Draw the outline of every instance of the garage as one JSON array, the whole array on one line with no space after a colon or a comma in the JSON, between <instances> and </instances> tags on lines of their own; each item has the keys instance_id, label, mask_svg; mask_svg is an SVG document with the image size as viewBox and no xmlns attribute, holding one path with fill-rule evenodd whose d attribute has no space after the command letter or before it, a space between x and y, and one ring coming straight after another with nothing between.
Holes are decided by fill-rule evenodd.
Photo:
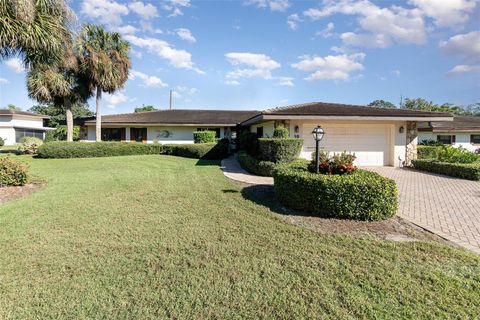
<instances>
[{"instance_id":1,"label":"garage","mask_svg":"<svg viewBox=\"0 0 480 320\"><path fill-rule=\"evenodd\" d=\"M320 143L320 148L331 153L340 153L344 151L351 153L355 153L356 157L355 165L364 166L378 166L391 165L390 155L391 145L391 124L349 124L321 123L322 127L325 131L325 135L323 139ZM315 140L306 138L304 144L302 156L309 158L315 150ZM303 137L310 137L313 129L318 124L303 124Z\"/></svg>"}]
</instances>

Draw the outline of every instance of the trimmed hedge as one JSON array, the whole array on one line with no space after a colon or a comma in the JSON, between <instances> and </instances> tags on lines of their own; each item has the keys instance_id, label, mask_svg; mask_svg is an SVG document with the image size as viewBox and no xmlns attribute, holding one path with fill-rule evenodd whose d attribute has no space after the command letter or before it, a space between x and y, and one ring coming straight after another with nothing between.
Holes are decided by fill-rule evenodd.
<instances>
[{"instance_id":1,"label":"trimmed hedge","mask_svg":"<svg viewBox=\"0 0 480 320\"><path fill-rule=\"evenodd\" d=\"M267 161L262 161L258 160L250 155L244 151L240 151L237 156L240 166L247 171L254 174L261 176L273 176L273 171L277 165L275 163Z\"/></svg>"},{"instance_id":2,"label":"trimmed hedge","mask_svg":"<svg viewBox=\"0 0 480 320\"><path fill-rule=\"evenodd\" d=\"M480 164L478 163L471 164L451 163L441 162L434 160L412 160L413 167L418 170L441 174L449 176L461 178L471 180L480 180Z\"/></svg>"},{"instance_id":3,"label":"trimmed hedge","mask_svg":"<svg viewBox=\"0 0 480 320\"><path fill-rule=\"evenodd\" d=\"M363 170L358 170L345 176L317 174L309 172L306 164L296 163L292 165L279 165L274 171L274 188L279 201L291 208L312 213L319 216L360 220L380 220L389 218L396 214L397 207L397 188L395 182L376 173Z\"/></svg>"},{"instance_id":4,"label":"trimmed hedge","mask_svg":"<svg viewBox=\"0 0 480 320\"><path fill-rule=\"evenodd\" d=\"M212 143L216 141L216 132L214 131L210 131L204 130L206 131L197 131L193 132L194 143L196 144L205 143Z\"/></svg>"},{"instance_id":5,"label":"trimmed hedge","mask_svg":"<svg viewBox=\"0 0 480 320\"><path fill-rule=\"evenodd\" d=\"M41 146L38 151L38 157L43 158L75 158L98 157L156 154L165 154L183 157L202 159L221 159L228 156L228 144L224 143L194 144L167 145L155 144L148 144L121 142L94 142L90 143L84 142L65 142L60 141L46 143Z\"/></svg>"},{"instance_id":6,"label":"trimmed hedge","mask_svg":"<svg viewBox=\"0 0 480 320\"><path fill-rule=\"evenodd\" d=\"M9 157L0 157L0 187L7 186L21 186L26 184L27 180L27 176L28 166L25 164Z\"/></svg>"},{"instance_id":7,"label":"trimmed hedge","mask_svg":"<svg viewBox=\"0 0 480 320\"><path fill-rule=\"evenodd\" d=\"M258 159L262 161L267 161L275 163L286 163L291 162L298 158L303 144L303 139L293 138L284 139L266 138L258 138Z\"/></svg>"},{"instance_id":8,"label":"trimmed hedge","mask_svg":"<svg viewBox=\"0 0 480 320\"><path fill-rule=\"evenodd\" d=\"M438 157L439 147L437 146L432 146L418 145L417 148L417 155L418 159L437 159Z\"/></svg>"}]
</instances>

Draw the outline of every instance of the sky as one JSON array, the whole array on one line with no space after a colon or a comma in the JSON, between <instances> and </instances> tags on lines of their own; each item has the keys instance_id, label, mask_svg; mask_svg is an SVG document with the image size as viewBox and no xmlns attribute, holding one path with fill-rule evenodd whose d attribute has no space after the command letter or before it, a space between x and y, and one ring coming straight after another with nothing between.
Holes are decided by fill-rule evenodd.
<instances>
[{"instance_id":1,"label":"sky","mask_svg":"<svg viewBox=\"0 0 480 320\"><path fill-rule=\"evenodd\" d=\"M377 1L361 0L317 1L269 0L220 1L167 0L161 1L78 0L69 2L77 17L77 24L91 23L104 25L108 30L118 32L131 44L130 56L132 63L129 78L124 88L112 95L103 95L102 114L128 113L143 105L152 105L161 109L168 108L170 90L173 90L173 108L224 109L263 109L279 106L316 101L365 105L376 99L383 99L398 105L401 98L423 98L436 103L450 103L464 105L480 102L480 0L441 0ZM12 103L25 110L38 103L27 97L25 81L26 74L19 56L0 62L0 108ZM88 102L92 111L96 108L93 100Z\"/></svg>"}]
</instances>

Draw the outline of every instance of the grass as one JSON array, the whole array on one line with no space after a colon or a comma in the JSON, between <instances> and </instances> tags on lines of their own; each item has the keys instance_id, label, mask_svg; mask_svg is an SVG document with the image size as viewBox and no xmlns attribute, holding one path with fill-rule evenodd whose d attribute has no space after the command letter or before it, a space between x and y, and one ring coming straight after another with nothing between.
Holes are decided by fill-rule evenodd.
<instances>
[{"instance_id":1,"label":"grass","mask_svg":"<svg viewBox=\"0 0 480 320\"><path fill-rule=\"evenodd\" d=\"M265 207L242 197L241 189L224 178L215 162L199 162L195 160L164 156L136 156L88 159L44 160L22 156L30 165L33 176L47 181L47 186L38 192L0 207L0 318L142 318L174 318L178 319L225 318L324 318L347 319L372 318L474 318L480 314L480 258L464 251L435 243L396 243L372 237L326 236L289 224Z\"/></svg>"}]
</instances>

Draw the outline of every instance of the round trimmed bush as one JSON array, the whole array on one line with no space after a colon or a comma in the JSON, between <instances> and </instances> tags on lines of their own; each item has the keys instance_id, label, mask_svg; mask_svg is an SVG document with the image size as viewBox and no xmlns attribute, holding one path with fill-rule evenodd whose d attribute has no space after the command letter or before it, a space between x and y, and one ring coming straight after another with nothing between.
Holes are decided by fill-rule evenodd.
<instances>
[{"instance_id":1,"label":"round trimmed bush","mask_svg":"<svg viewBox=\"0 0 480 320\"><path fill-rule=\"evenodd\" d=\"M18 149L19 152L23 154L35 154L38 152L38 148L43 144L43 140L40 139L35 137L24 137L21 139L21 143Z\"/></svg>"},{"instance_id":2,"label":"round trimmed bush","mask_svg":"<svg viewBox=\"0 0 480 320\"><path fill-rule=\"evenodd\" d=\"M293 138L284 139L268 138L259 138L258 141L258 159L263 161L267 161L277 163L286 163L291 162L298 158L303 144L303 139Z\"/></svg>"},{"instance_id":3,"label":"round trimmed bush","mask_svg":"<svg viewBox=\"0 0 480 320\"><path fill-rule=\"evenodd\" d=\"M361 220L381 220L389 218L395 215L397 208L397 188L395 182L376 173L359 169L349 175L331 175L317 174L309 172L306 163L294 163L294 165L279 165L273 172L275 192L280 202L293 209L304 211L323 217L328 217Z\"/></svg>"},{"instance_id":4,"label":"round trimmed bush","mask_svg":"<svg viewBox=\"0 0 480 320\"><path fill-rule=\"evenodd\" d=\"M27 165L10 157L0 157L0 186L21 186L26 184L27 180L27 172L28 168Z\"/></svg>"}]
</instances>

